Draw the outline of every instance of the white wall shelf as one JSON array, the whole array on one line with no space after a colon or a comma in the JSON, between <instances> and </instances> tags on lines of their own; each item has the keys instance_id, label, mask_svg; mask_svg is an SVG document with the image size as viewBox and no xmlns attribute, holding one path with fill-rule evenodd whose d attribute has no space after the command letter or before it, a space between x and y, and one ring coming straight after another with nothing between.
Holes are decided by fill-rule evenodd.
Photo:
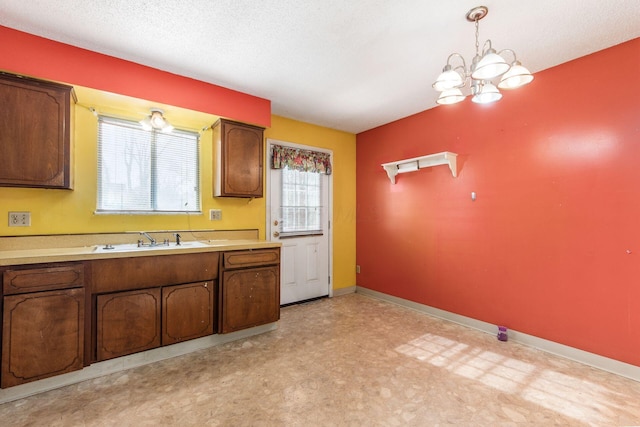
<instances>
[{"instance_id":1,"label":"white wall shelf","mask_svg":"<svg viewBox=\"0 0 640 427\"><path fill-rule=\"evenodd\" d=\"M386 163L381 165L385 170L392 184L396 184L396 176L400 173L413 172L423 168L441 165L448 165L452 173L453 177L457 177L457 154L450 152L443 152L439 153L412 158Z\"/></svg>"}]
</instances>

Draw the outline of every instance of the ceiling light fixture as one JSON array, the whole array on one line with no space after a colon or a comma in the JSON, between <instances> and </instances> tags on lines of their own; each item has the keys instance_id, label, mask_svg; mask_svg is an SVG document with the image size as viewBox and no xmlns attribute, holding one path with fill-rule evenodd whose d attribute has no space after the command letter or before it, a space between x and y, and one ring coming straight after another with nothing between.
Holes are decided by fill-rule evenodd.
<instances>
[{"instance_id":1,"label":"ceiling light fixture","mask_svg":"<svg viewBox=\"0 0 640 427\"><path fill-rule=\"evenodd\" d=\"M142 126L144 130L150 131L154 129L162 132L167 133L171 132L174 128L163 116L163 110L155 108L150 109L151 114L144 119L139 122Z\"/></svg>"},{"instance_id":2,"label":"ceiling light fixture","mask_svg":"<svg viewBox=\"0 0 640 427\"><path fill-rule=\"evenodd\" d=\"M436 102L445 105L460 102L466 98L461 89L469 82L473 102L482 104L494 102L501 99L502 95L498 89L514 89L530 83L533 79L533 75L517 60L515 52L509 48L496 52L493 48L490 39L485 42L481 54L479 47L479 21L487 15L489 9L485 6L479 6L470 10L466 16L467 20L475 23L475 43L476 53L468 70L464 58L459 53L453 53L448 57L447 62L442 72L433 84L433 88L441 93ZM502 56L503 53L510 53L513 57L513 61L508 64ZM463 64L452 68L451 62L454 58L459 58ZM503 76L497 86L491 82L501 76Z\"/></svg>"}]
</instances>

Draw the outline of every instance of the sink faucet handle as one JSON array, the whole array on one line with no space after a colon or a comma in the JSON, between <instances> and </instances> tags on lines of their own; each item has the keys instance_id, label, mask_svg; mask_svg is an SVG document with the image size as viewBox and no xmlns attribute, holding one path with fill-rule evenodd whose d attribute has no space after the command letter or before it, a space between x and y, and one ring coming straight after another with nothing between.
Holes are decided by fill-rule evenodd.
<instances>
[{"instance_id":1,"label":"sink faucet handle","mask_svg":"<svg viewBox=\"0 0 640 427\"><path fill-rule=\"evenodd\" d=\"M151 247L152 246L156 246L156 240L146 232L140 232L139 234L142 236L146 237L150 242Z\"/></svg>"},{"instance_id":2,"label":"sink faucet handle","mask_svg":"<svg viewBox=\"0 0 640 427\"><path fill-rule=\"evenodd\" d=\"M174 233L174 235L176 239L176 245L181 245L181 235L178 233Z\"/></svg>"}]
</instances>

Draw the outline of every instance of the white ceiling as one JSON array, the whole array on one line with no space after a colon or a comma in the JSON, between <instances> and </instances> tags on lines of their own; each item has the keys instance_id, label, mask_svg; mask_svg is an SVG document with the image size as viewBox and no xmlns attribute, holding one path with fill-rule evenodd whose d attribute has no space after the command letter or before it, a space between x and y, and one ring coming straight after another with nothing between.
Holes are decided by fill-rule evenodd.
<instances>
[{"instance_id":1,"label":"white ceiling","mask_svg":"<svg viewBox=\"0 0 640 427\"><path fill-rule=\"evenodd\" d=\"M534 73L640 36L640 3L636 0L456 0L105 0L3 0L0 4L0 24L37 35L201 80L271 100L274 114L340 130L357 133L436 106L437 93L430 87L452 52L461 53L468 62L475 52L474 25L465 20L466 12L477 5L489 6L489 14L480 23L480 44L490 37L495 49L513 48L521 62Z\"/></svg>"}]
</instances>

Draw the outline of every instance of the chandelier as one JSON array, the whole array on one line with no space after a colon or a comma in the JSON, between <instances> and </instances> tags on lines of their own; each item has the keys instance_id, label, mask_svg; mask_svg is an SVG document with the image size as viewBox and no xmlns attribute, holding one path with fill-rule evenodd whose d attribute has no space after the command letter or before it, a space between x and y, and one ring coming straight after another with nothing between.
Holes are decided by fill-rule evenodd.
<instances>
[{"instance_id":1,"label":"chandelier","mask_svg":"<svg viewBox=\"0 0 640 427\"><path fill-rule=\"evenodd\" d=\"M496 52L493 48L490 40L485 41L481 54L479 47L479 21L487 15L489 9L485 6L479 6L470 10L466 16L467 20L475 23L475 43L476 53L469 68L461 54L453 53L448 57L447 62L442 72L432 86L436 91L441 92L436 102L440 104L453 104L463 101L467 96L461 90L469 84L473 102L483 104L497 101L503 97L498 89L514 89L530 83L533 79L533 75L517 60L514 50L506 49ZM513 56L513 61L509 63L502 57L505 52ZM461 60L463 64L453 67L452 62L457 58ZM502 76L497 86L492 81Z\"/></svg>"}]
</instances>

